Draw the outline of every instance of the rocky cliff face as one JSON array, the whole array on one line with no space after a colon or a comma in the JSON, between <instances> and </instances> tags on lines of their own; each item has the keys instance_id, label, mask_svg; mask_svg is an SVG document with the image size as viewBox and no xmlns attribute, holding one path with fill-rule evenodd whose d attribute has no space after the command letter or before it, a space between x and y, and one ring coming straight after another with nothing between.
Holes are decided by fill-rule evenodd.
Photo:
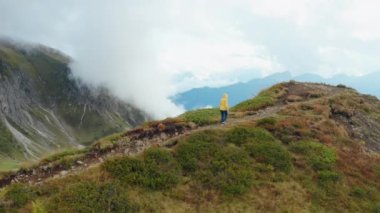
<instances>
[{"instance_id":1,"label":"rocky cliff face","mask_svg":"<svg viewBox=\"0 0 380 213\"><path fill-rule=\"evenodd\" d=\"M40 46L25 46L21 47L8 42L0 41L0 48L0 159L36 159L53 151L68 147L85 145L100 137L132 127L145 121L147 117L143 112L111 95L106 89L90 87L73 78L68 64L70 59L55 50Z\"/></svg>"}]
</instances>

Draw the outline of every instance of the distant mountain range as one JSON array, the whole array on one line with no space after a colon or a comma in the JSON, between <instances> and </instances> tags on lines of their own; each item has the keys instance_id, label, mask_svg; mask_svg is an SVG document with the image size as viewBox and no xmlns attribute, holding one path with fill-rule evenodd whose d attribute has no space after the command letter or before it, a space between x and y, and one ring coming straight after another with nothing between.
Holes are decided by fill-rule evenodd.
<instances>
[{"instance_id":1,"label":"distant mountain range","mask_svg":"<svg viewBox=\"0 0 380 213\"><path fill-rule=\"evenodd\" d=\"M284 72L271 75L264 78L251 80L245 83L238 83L231 85L222 87L214 88L207 87L197 88L178 94L171 99L177 104L183 106L188 110L205 107L217 107L221 97L225 92L229 94L229 101L231 106L256 95L262 90L269 87L274 84L281 82L292 80L303 82L308 82L325 83L334 85L341 84L351 87L362 93L368 94L380 97L380 72L377 72L358 77L352 77L344 75L337 75L331 78L324 78L315 74L304 74L296 76L292 76L290 72Z\"/></svg>"}]
</instances>

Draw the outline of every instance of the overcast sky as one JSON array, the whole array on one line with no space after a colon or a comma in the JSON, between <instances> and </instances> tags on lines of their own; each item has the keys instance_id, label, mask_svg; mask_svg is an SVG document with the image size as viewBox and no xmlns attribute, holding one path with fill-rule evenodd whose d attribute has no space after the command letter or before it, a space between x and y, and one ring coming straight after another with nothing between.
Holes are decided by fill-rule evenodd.
<instances>
[{"instance_id":1,"label":"overcast sky","mask_svg":"<svg viewBox=\"0 0 380 213\"><path fill-rule=\"evenodd\" d=\"M41 43L58 49L73 57L72 69L75 75L90 83L106 85L119 96L154 114L159 118L180 113L182 109L171 102L168 97L189 88L208 85L217 86L283 71L289 71L294 74L315 73L325 76L329 76L337 74L360 75L380 70L380 3L376 0L237 0L230 1L216 0L162 0L158 1L132 0L71 0L61 1L39 0L0 0L0 36L30 42Z\"/></svg>"}]
</instances>

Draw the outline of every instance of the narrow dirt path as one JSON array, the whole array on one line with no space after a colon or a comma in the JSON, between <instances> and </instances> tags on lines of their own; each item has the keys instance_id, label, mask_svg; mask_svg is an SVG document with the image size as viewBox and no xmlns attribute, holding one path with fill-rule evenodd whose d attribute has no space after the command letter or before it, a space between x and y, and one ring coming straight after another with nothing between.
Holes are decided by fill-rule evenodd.
<instances>
[{"instance_id":1,"label":"narrow dirt path","mask_svg":"<svg viewBox=\"0 0 380 213\"><path fill-rule=\"evenodd\" d=\"M310 98L310 91L324 91L322 96L327 97L331 97L339 94L344 89L318 84L293 84L288 86L288 90L287 96L283 97L275 106L271 106L255 112L251 112L241 117L230 117L225 125L217 124L199 127L194 124L169 122L164 121L156 123L154 127L133 129L125 134L117 141L115 145L108 148L91 149L82 156L74 159L76 160L68 167L61 164L55 165L51 165L52 163L41 164L36 167L28 169L23 169L8 175L0 179L0 189L12 183L16 182L40 184L52 178L59 178L64 177L70 174L74 174L83 172L88 169L99 165L109 158L117 156L134 156L153 146L169 147L174 146L181 137L205 130L212 129L226 128L249 122L274 115L281 110L294 104L299 104L299 102L290 103L285 99L290 95L297 95L303 98L302 103L312 103L320 98Z\"/></svg>"},{"instance_id":2,"label":"narrow dirt path","mask_svg":"<svg viewBox=\"0 0 380 213\"><path fill-rule=\"evenodd\" d=\"M194 133L204 131L204 130L217 129L236 126L240 124L243 124L252 121L257 120L274 115L282 109L290 105L282 105L280 106L275 106L264 108L266 109L259 110L252 115L247 115L242 117L234 118L229 118L225 124L223 125L219 123L217 124L209 125L196 128L186 132L183 134L173 137L169 139L162 144L165 146L172 146L171 144L175 141L187 135L190 135Z\"/></svg>"}]
</instances>

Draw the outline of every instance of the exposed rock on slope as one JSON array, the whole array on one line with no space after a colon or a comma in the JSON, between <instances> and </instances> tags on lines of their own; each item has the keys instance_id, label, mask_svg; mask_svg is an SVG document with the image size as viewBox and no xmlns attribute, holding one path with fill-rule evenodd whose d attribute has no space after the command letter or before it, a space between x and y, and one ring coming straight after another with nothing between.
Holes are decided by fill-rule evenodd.
<instances>
[{"instance_id":1,"label":"exposed rock on slope","mask_svg":"<svg viewBox=\"0 0 380 213\"><path fill-rule=\"evenodd\" d=\"M40 46L20 46L1 40L0 48L0 159L36 159L54 150L58 150L67 147L83 145L103 136L135 126L147 120L147 116L141 111L109 94L105 89L90 87L73 78L68 64L70 59L66 56L52 49Z\"/></svg>"}]
</instances>

